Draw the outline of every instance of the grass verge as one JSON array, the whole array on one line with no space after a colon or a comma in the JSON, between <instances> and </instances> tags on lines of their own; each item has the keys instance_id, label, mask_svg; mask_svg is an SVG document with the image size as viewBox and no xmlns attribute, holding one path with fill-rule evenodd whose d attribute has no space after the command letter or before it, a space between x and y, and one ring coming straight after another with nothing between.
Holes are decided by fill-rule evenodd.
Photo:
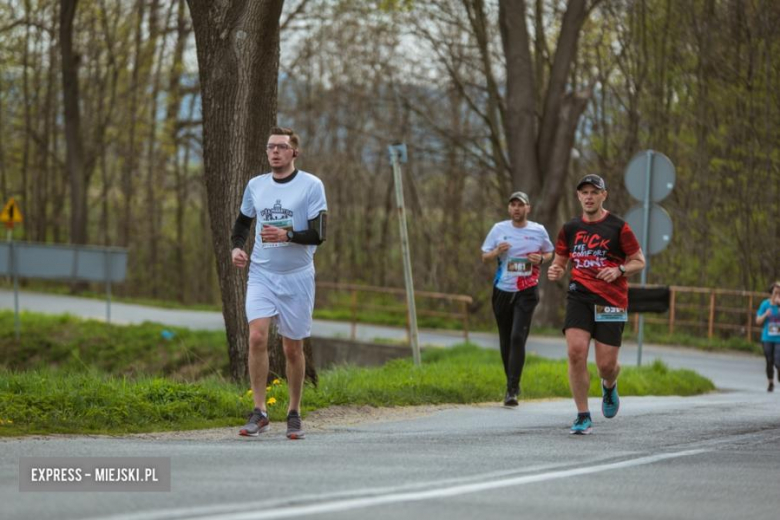
<instances>
[{"instance_id":1,"label":"grass verge","mask_svg":"<svg viewBox=\"0 0 780 520\"><path fill-rule=\"evenodd\" d=\"M75 372L93 369L116 375L157 375L186 380L200 379L212 375L228 374L228 362L225 333L221 331L198 331L149 323L137 325L117 325L95 320L84 320L68 315L49 315L25 312L21 313L21 341L15 340L13 311L0 311L0 366L13 370L34 370L52 368Z\"/></svg>"},{"instance_id":2,"label":"grass verge","mask_svg":"<svg viewBox=\"0 0 780 520\"><path fill-rule=\"evenodd\" d=\"M179 430L243 424L244 414L252 407L252 395L246 389L213 376L196 382L188 383L147 376L133 378L112 376L95 370L82 371L44 369L24 372L0 370L0 437L40 433L87 433L120 434L136 432ZM317 388L308 387L304 392L303 413L333 405L399 406L425 404L497 402L503 397L504 377L498 353L467 344L450 349L431 349L423 352L423 366L415 367L410 359L395 360L379 368L341 367L321 372L321 382ZM670 370L660 361L648 366L625 368L621 374L620 395L692 395L713 391L714 385L707 379L689 370ZM523 399L569 397L566 363L528 356L523 379ZM272 420L282 421L286 412L287 388L283 381L268 387L269 410ZM591 366L591 396L600 396L595 367Z\"/></svg>"}]
</instances>

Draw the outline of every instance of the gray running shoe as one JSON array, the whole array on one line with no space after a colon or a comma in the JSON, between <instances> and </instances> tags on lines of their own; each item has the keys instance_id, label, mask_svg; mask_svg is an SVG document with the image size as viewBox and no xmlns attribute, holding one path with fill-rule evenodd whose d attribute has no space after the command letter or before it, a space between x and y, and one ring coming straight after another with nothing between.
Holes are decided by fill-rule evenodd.
<instances>
[{"instance_id":1,"label":"gray running shoe","mask_svg":"<svg viewBox=\"0 0 780 520\"><path fill-rule=\"evenodd\" d=\"M504 407L516 407L519 405L518 398L518 391L507 391L504 400Z\"/></svg>"},{"instance_id":2,"label":"gray running shoe","mask_svg":"<svg viewBox=\"0 0 780 520\"><path fill-rule=\"evenodd\" d=\"M270 428L270 422L267 413L256 407L251 414L246 425L239 430L239 435L244 436L255 437L264 432L268 431Z\"/></svg>"},{"instance_id":3,"label":"gray running shoe","mask_svg":"<svg viewBox=\"0 0 780 520\"><path fill-rule=\"evenodd\" d=\"M292 411L288 413L287 420L287 432L286 434L287 438L292 440L303 439L306 437L302 428L302 423L300 415L297 411Z\"/></svg>"}]
</instances>

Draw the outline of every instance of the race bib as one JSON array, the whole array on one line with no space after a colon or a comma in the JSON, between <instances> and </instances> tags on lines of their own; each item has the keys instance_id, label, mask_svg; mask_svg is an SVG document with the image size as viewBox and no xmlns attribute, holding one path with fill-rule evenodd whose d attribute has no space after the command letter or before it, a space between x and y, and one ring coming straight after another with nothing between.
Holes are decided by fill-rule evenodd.
<instances>
[{"instance_id":1,"label":"race bib","mask_svg":"<svg viewBox=\"0 0 780 520\"><path fill-rule=\"evenodd\" d=\"M776 321L773 321L768 324L767 331L767 336L774 338L780 338L780 322Z\"/></svg>"},{"instance_id":2,"label":"race bib","mask_svg":"<svg viewBox=\"0 0 780 520\"><path fill-rule=\"evenodd\" d=\"M287 230L292 231L293 229L293 222L291 218L287 219L283 219L266 221L260 221L261 226L260 231L262 231L262 227L266 225L270 225ZM266 248L285 247L290 245L290 242L268 243L262 242L261 247Z\"/></svg>"},{"instance_id":3,"label":"race bib","mask_svg":"<svg viewBox=\"0 0 780 520\"><path fill-rule=\"evenodd\" d=\"M532 265L529 259L525 258L508 258L506 273L508 277L512 278L530 276L532 273Z\"/></svg>"},{"instance_id":4,"label":"race bib","mask_svg":"<svg viewBox=\"0 0 780 520\"><path fill-rule=\"evenodd\" d=\"M596 322L627 322L627 310L623 308L612 306L595 305L594 308Z\"/></svg>"}]
</instances>

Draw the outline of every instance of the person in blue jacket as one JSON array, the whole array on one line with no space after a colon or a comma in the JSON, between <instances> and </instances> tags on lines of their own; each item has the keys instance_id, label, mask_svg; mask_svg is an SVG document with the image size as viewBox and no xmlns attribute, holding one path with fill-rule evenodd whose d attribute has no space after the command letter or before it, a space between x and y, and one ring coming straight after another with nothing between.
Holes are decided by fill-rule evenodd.
<instances>
[{"instance_id":1,"label":"person in blue jacket","mask_svg":"<svg viewBox=\"0 0 780 520\"><path fill-rule=\"evenodd\" d=\"M768 392L774 391L774 369L777 368L778 380L780 382L780 280L772 284L769 289L770 297L762 302L757 312L756 319L756 324L760 326L763 325L762 336L762 341L766 362L766 372L768 380Z\"/></svg>"}]
</instances>

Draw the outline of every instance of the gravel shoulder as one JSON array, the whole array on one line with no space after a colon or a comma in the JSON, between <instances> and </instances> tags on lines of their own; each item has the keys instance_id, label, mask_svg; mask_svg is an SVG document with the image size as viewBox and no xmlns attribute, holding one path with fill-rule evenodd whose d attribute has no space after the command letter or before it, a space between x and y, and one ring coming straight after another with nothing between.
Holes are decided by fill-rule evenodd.
<instances>
[{"instance_id":1,"label":"gravel shoulder","mask_svg":"<svg viewBox=\"0 0 780 520\"><path fill-rule=\"evenodd\" d=\"M429 415L444 410L468 407L501 407L500 403L489 402L487 403L430 405L393 407L354 406L348 405L334 406L309 412L304 418L304 428L306 432L331 432L343 428L372 423L402 421ZM141 433L116 436L68 434L40 435L32 435L21 437L0 437L0 443L25 439L47 440L69 438L99 438L165 441L212 441L244 439L237 435L239 425L235 426L194 430ZM284 430L284 424L280 422L272 422L272 428L278 432Z\"/></svg>"}]
</instances>

